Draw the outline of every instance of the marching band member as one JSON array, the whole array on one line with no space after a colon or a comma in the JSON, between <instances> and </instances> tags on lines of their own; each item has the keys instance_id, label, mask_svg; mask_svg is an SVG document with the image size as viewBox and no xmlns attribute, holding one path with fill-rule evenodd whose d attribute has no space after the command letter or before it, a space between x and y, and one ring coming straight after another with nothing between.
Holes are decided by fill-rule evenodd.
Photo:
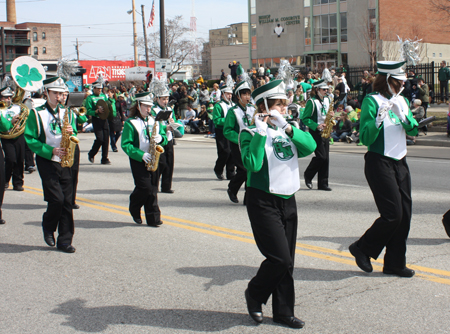
<instances>
[{"instance_id":1,"label":"marching band member","mask_svg":"<svg viewBox=\"0 0 450 334\"><path fill-rule=\"evenodd\" d=\"M330 100L327 95L329 87L323 79L319 81L315 82L314 87L311 92L311 98L307 101L305 109L301 116L303 123L308 126L317 146L315 151L315 155L312 159L304 174L305 183L308 188L312 190L312 180L317 173L318 175L318 190L332 191L328 184L329 172L329 138L321 138L321 132L326 128L326 124L324 123L327 113L332 113L334 116L334 111L330 110Z\"/></svg>"},{"instance_id":2,"label":"marching band member","mask_svg":"<svg viewBox=\"0 0 450 334\"><path fill-rule=\"evenodd\" d=\"M146 163L150 162L152 158L149 149L153 131L157 131L158 134L153 134L156 143L160 145L167 145L166 126L162 126L151 117L151 108L153 104L150 92L136 93L136 102L130 110L130 116L125 123L123 129L121 146L123 150L129 157L131 169L135 184L135 188L130 197L129 211L135 223L142 224L140 210L144 206L146 221L149 226L157 227L162 224L160 211L157 200L158 182L158 174L147 170Z\"/></svg>"},{"instance_id":3,"label":"marching band member","mask_svg":"<svg viewBox=\"0 0 450 334\"><path fill-rule=\"evenodd\" d=\"M1 209L3 201L5 189L5 174L0 172L0 224L5 224L6 222L2 217L2 211ZM13 126L10 121L3 117L3 116L0 112L0 132L5 132L9 131L12 127ZM0 146L0 171L4 171L5 167L4 166L4 157L3 152L1 148L1 143Z\"/></svg>"},{"instance_id":4,"label":"marching band member","mask_svg":"<svg viewBox=\"0 0 450 334\"><path fill-rule=\"evenodd\" d=\"M255 107L250 103L251 97L251 87L247 81L242 81L234 88L234 95L236 96L238 103L230 109L227 113L225 120L223 131L224 136L229 140L230 144L231 154L233 162L236 167L236 175L229 181L227 193L232 202L237 203L239 202L237 194L242 185L247 179L247 171L243 165L238 143L239 134L243 129L248 127L252 122L253 116L255 112Z\"/></svg>"},{"instance_id":5,"label":"marching band member","mask_svg":"<svg viewBox=\"0 0 450 334\"><path fill-rule=\"evenodd\" d=\"M1 140L4 153L5 167L5 185L7 188L12 177L13 190L19 191L23 191L24 177L25 142L23 134L16 137L8 139L3 137ZM21 106L12 103L12 99L13 93L9 87L4 87L0 92L2 101L6 104L7 108L3 109L2 116L13 124L13 126L18 122L21 111Z\"/></svg>"},{"instance_id":6,"label":"marching band member","mask_svg":"<svg viewBox=\"0 0 450 334\"><path fill-rule=\"evenodd\" d=\"M289 125L282 115L286 113L286 101L285 86L282 80L275 80L253 91L252 96L256 102L258 114L255 115L255 125L243 130L240 134L239 140L243 165L248 171L246 206L257 247L266 258L262 263L256 275L249 283L245 295L248 311L251 317L258 323L263 322L262 304L266 302L272 294L273 321L294 328L303 328L304 322L294 316L295 291L293 275L295 247L298 221L295 193L300 187L298 158L311 154L317 146L311 135ZM263 118L263 114L271 115Z\"/></svg>"},{"instance_id":7,"label":"marching band member","mask_svg":"<svg viewBox=\"0 0 450 334\"><path fill-rule=\"evenodd\" d=\"M368 146L368 151L365 156L365 175L375 200L380 216L358 241L350 245L349 249L360 269L367 272L372 272L371 258L377 259L384 247L385 249L383 273L395 275L402 277L412 277L416 272L406 267L406 241L409 233L412 209L411 188L411 178L406 159L407 150L406 145L406 135L416 136L418 132L418 123L413 117L408 101L400 94L404 83L407 79L402 67L406 62L390 61L377 62L378 74L373 85L374 93L365 97L361 108L360 137L363 143Z\"/></svg>"},{"instance_id":8,"label":"marching band member","mask_svg":"<svg viewBox=\"0 0 450 334\"><path fill-rule=\"evenodd\" d=\"M224 123L229 109L234 105L231 100L232 96L232 88L228 85L224 85L221 90L221 100L215 103L213 111L213 120L215 127L215 137L218 157L215 164L214 170L216 177L220 180L224 180L223 171L226 167L226 176L229 181L235 176L235 168L231 156L230 144L223 132Z\"/></svg>"},{"instance_id":9,"label":"marching band member","mask_svg":"<svg viewBox=\"0 0 450 334\"><path fill-rule=\"evenodd\" d=\"M73 187L71 169L62 167L60 163L61 159L66 153L66 148L60 148L63 130L72 135L76 130L75 118L69 114L70 125L62 130L65 113L70 111L61 106L65 85L63 78L55 77L43 81L47 102L43 105L30 111L25 130L25 140L32 151L36 153L36 161L43 188L44 198L47 203L47 210L43 215L42 225L45 242L50 246L55 246L54 232L58 229L57 248L63 252L74 253L75 249L72 245L74 226L72 206Z\"/></svg>"},{"instance_id":10,"label":"marching band member","mask_svg":"<svg viewBox=\"0 0 450 334\"><path fill-rule=\"evenodd\" d=\"M85 106L87 111L87 115L92 117L92 122L96 139L95 140L91 149L88 154L88 160L92 163L94 163L94 158L101 146L102 150L102 155L101 164L107 165L112 164L108 158L108 153L110 133L109 128L108 120L106 119L103 120L99 118L99 115L104 112L103 108L95 106L99 100L103 100L108 101L108 97L102 92L103 86L102 82L94 82L92 86L93 86L93 93L86 98L85 102ZM113 116L115 116L115 112L112 110L110 111L113 112Z\"/></svg>"},{"instance_id":11,"label":"marching band member","mask_svg":"<svg viewBox=\"0 0 450 334\"><path fill-rule=\"evenodd\" d=\"M155 117L161 110L168 110L172 111L171 117L166 121L161 121L160 123L166 126L166 132L168 143L164 147L164 153L161 154L157 172L159 182L159 177L161 177L161 192L166 193L175 193L172 189L172 183L174 167L174 134L176 133L178 138L184 135L184 126L180 121L176 119L175 113L169 105L168 105L170 93L169 89L165 83L157 78L154 78L150 86L151 91L156 98L156 102L152 109L152 116Z\"/></svg>"}]
</instances>

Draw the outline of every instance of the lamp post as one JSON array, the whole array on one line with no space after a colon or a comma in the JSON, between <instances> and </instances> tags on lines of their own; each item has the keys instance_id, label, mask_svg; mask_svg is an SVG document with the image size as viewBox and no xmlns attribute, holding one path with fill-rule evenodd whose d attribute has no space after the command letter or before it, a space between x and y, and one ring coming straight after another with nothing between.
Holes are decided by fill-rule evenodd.
<instances>
[{"instance_id":1,"label":"lamp post","mask_svg":"<svg viewBox=\"0 0 450 334\"><path fill-rule=\"evenodd\" d=\"M135 6L135 0L132 0L132 9L133 27L133 31L134 57L134 65L135 67L138 66L138 62L137 43L137 39L136 24L136 20L135 11L136 13Z\"/></svg>"},{"instance_id":2,"label":"lamp post","mask_svg":"<svg viewBox=\"0 0 450 334\"><path fill-rule=\"evenodd\" d=\"M145 50L146 63L146 67L149 67L148 47L147 46L147 37L145 21L144 6L145 5L141 5L141 12L143 27L144 38Z\"/></svg>"}]
</instances>

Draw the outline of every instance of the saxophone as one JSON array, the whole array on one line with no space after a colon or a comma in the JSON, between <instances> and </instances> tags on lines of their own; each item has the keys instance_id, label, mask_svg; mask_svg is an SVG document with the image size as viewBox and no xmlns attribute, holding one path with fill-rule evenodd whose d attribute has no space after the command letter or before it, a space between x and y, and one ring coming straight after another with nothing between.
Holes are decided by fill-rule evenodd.
<instances>
[{"instance_id":1,"label":"saxophone","mask_svg":"<svg viewBox=\"0 0 450 334\"><path fill-rule=\"evenodd\" d=\"M63 124L61 128L62 137L60 144L60 148L64 148L66 151L65 155L62 156L60 163L62 167L72 167L74 162L74 157L76 145L79 143L79 139L77 137L73 136L67 131L67 127L70 126L69 118L69 114L70 110L67 108L65 111Z\"/></svg>"},{"instance_id":2,"label":"saxophone","mask_svg":"<svg viewBox=\"0 0 450 334\"><path fill-rule=\"evenodd\" d=\"M330 138L334 125L336 125L336 123L330 113L330 112L334 110L333 105L333 97L329 97L330 103L328 111L326 117L324 121L324 124L326 124L326 126L323 130L321 134L321 137L324 138Z\"/></svg>"},{"instance_id":3,"label":"saxophone","mask_svg":"<svg viewBox=\"0 0 450 334\"><path fill-rule=\"evenodd\" d=\"M154 121L154 125L152 129L152 134L150 139L150 143L148 152L151 156L151 158L150 162L146 163L147 172L148 171L154 172L157 170L159 163L160 155L164 152L164 148L160 145L157 144L155 139L157 134L157 122L155 118L156 117L152 117Z\"/></svg>"}]
</instances>

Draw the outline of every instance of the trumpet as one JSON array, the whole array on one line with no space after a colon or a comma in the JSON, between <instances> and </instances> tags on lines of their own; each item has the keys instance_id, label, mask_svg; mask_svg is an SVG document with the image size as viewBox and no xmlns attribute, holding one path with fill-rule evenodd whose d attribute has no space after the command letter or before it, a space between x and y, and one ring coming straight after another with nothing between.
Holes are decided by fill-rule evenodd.
<instances>
[{"instance_id":1,"label":"trumpet","mask_svg":"<svg viewBox=\"0 0 450 334\"><path fill-rule=\"evenodd\" d=\"M78 108L71 108L71 109L78 117L85 116L87 111L88 110L84 107L78 107L80 108L76 107Z\"/></svg>"}]
</instances>

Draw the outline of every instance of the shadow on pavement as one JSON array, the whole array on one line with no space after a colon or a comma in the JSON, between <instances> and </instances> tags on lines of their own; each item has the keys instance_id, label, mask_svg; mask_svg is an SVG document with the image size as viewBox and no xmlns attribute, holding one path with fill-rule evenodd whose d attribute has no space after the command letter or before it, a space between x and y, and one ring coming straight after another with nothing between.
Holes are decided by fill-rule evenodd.
<instances>
[{"instance_id":1,"label":"shadow on pavement","mask_svg":"<svg viewBox=\"0 0 450 334\"><path fill-rule=\"evenodd\" d=\"M204 284L205 290L207 290L214 286L223 286L233 282L241 280L245 281L249 281L252 277L256 275L258 268L254 267L238 265L230 265L226 266L202 267L188 267L178 268L177 272L181 274L207 278L211 280ZM306 268L295 268L294 273L294 279L301 281L336 281L358 276L367 276L363 273L358 271L348 271L330 270Z\"/></svg>"},{"instance_id":2,"label":"shadow on pavement","mask_svg":"<svg viewBox=\"0 0 450 334\"><path fill-rule=\"evenodd\" d=\"M129 225L136 226L142 226L133 222L133 221L130 215L130 219L125 222L108 221L90 220L79 220L75 219L75 229L80 228L90 229L101 228L121 228L131 226ZM25 225L36 226L42 226L42 222L40 221L33 221L31 222L27 222L23 224Z\"/></svg>"},{"instance_id":3,"label":"shadow on pavement","mask_svg":"<svg viewBox=\"0 0 450 334\"><path fill-rule=\"evenodd\" d=\"M23 245L14 244L0 243L0 253L7 254L12 254L23 253L33 251L50 251L55 249L54 247L44 246Z\"/></svg>"},{"instance_id":4,"label":"shadow on pavement","mask_svg":"<svg viewBox=\"0 0 450 334\"><path fill-rule=\"evenodd\" d=\"M29 210L42 209L46 209L48 205L44 204L40 205L36 204L3 204L2 207L3 210Z\"/></svg>"},{"instance_id":5,"label":"shadow on pavement","mask_svg":"<svg viewBox=\"0 0 450 334\"><path fill-rule=\"evenodd\" d=\"M90 307L86 306L86 301L82 299L74 299L59 305L51 313L66 316L66 320L62 325L71 327L78 331L89 332L102 332L108 329L108 325L131 325L166 328L182 330L189 330L195 332L216 332L226 330L236 326L251 326L251 320L247 314L185 309L146 309L128 305L114 306Z\"/></svg>"}]
</instances>

